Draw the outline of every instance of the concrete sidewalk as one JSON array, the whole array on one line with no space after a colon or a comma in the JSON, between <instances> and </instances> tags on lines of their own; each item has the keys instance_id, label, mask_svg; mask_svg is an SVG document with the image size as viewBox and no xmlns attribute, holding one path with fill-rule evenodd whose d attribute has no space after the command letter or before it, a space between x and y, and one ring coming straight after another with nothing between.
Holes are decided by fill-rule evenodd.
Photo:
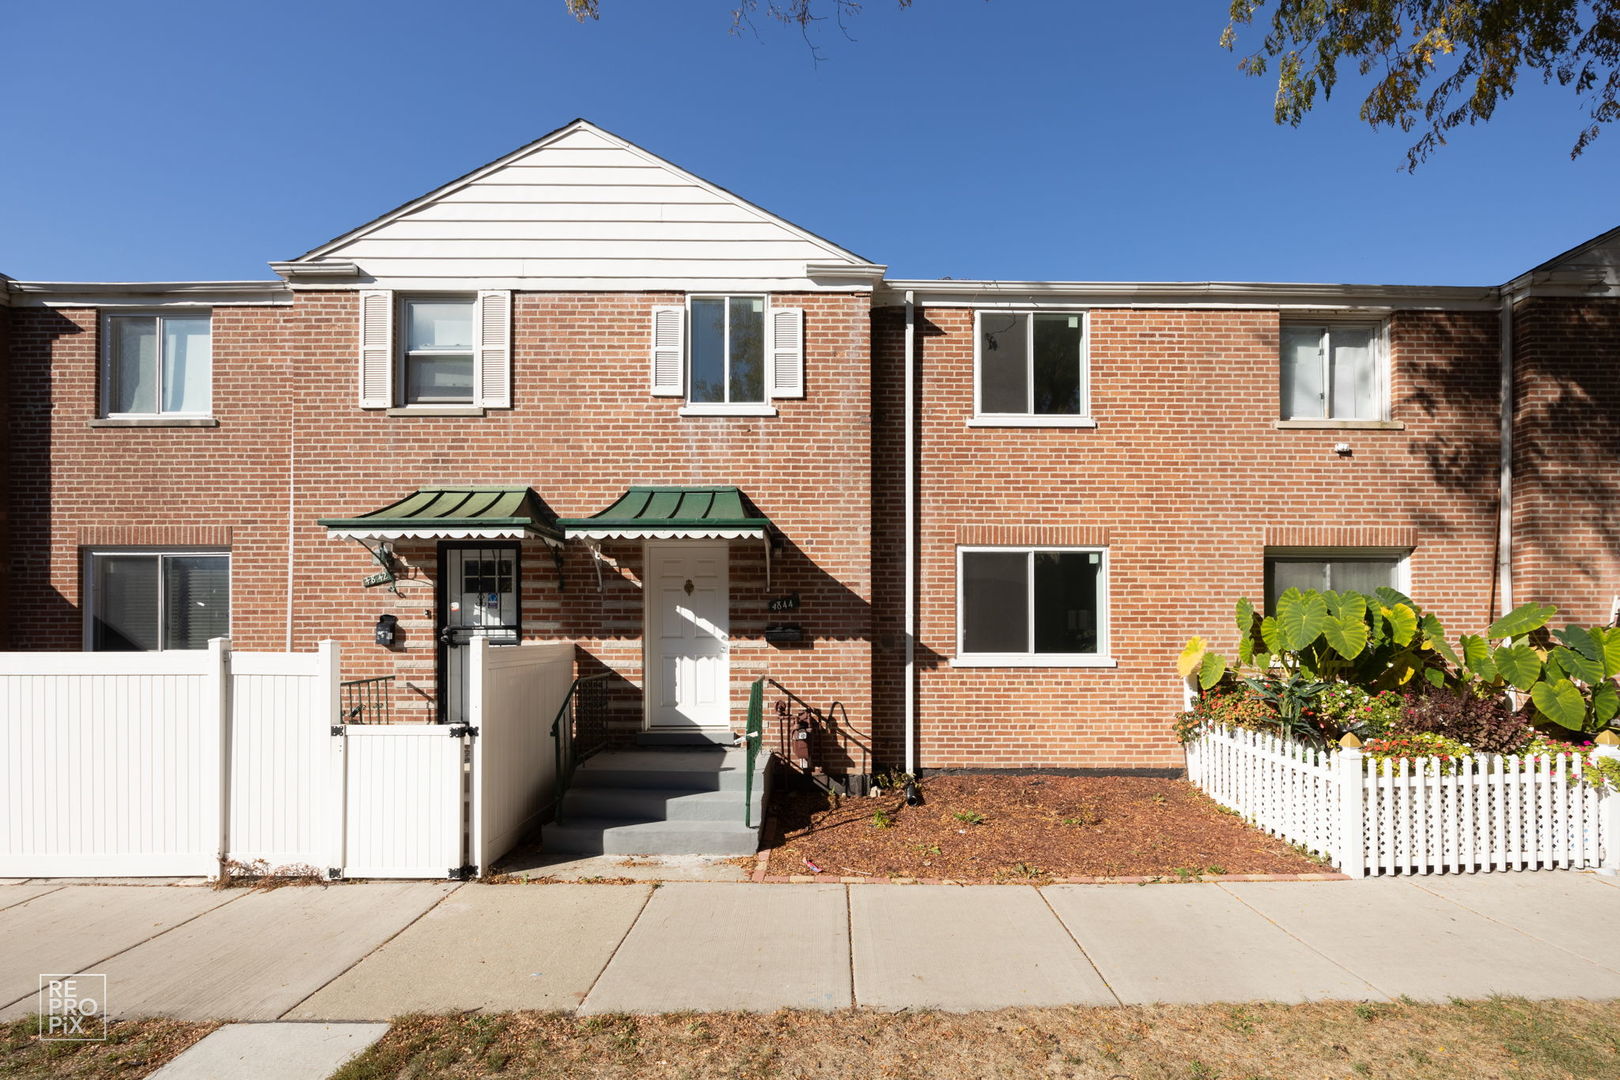
<instances>
[{"instance_id":1,"label":"concrete sidewalk","mask_svg":"<svg viewBox=\"0 0 1620 1080\"><path fill-rule=\"evenodd\" d=\"M408 1011L543 1009L586 1013L841 1007L985 1009L1027 1005L1476 997L1497 993L1535 997L1620 998L1620 941L1571 931L1567 912L1580 911L1580 926L1605 925L1620 917L1620 884L1587 873L1546 872L1360 881L1028 886L808 885L678 882L661 885L364 883L245 892L179 886L0 884L0 1019L33 1012L39 973L104 972L112 1015L244 1020L382 1021Z\"/></svg>"}]
</instances>

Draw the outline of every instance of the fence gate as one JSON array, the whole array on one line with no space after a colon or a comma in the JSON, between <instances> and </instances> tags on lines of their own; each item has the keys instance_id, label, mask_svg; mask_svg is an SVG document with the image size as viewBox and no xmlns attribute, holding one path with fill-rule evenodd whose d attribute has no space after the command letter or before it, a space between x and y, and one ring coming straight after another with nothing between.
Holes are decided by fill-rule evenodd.
<instances>
[{"instance_id":1,"label":"fence gate","mask_svg":"<svg viewBox=\"0 0 1620 1080\"><path fill-rule=\"evenodd\" d=\"M465 876L470 772L469 737L465 726L433 725L339 725L332 729L337 748L335 766L343 810L338 862L333 865L346 878L440 878Z\"/></svg>"}]
</instances>

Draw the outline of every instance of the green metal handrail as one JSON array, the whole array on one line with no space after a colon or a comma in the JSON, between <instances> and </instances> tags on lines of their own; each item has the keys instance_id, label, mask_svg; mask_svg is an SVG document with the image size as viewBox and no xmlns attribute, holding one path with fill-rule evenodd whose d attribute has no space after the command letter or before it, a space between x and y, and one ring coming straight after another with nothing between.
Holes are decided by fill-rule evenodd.
<instances>
[{"instance_id":1,"label":"green metal handrail","mask_svg":"<svg viewBox=\"0 0 1620 1080\"><path fill-rule=\"evenodd\" d=\"M744 811L745 827L752 828L752 794L756 762L761 748L763 723L763 695L765 678L761 677L751 684L745 733L746 761Z\"/></svg>"},{"instance_id":2,"label":"green metal handrail","mask_svg":"<svg viewBox=\"0 0 1620 1080\"><path fill-rule=\"evenodd\" d=\"M556 768L557 786L554 803L555 821L560 824L563 820L563 799L578 764L603 748L604 743L589 747L581 756L575 754L576 712L573 708L578 699L578 690L584 684L608 678L613 672L603 672L576 678L571 684L552 724L550 732L553 739Z\"/></svg>"}]
</instances>

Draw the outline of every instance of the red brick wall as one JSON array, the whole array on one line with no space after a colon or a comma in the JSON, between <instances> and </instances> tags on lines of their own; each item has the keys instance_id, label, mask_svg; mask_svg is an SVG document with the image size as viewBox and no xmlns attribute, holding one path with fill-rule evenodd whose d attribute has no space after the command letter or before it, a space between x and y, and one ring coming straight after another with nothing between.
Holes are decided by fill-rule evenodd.
<instances>
[{"instance_id":1,"label":"red brick wall","mask_svg":"<svg viewBox=\"0 0 1620 1080\"><path fill-rule=\"evenodd\" d=\"M1481 628L1490 618L1497 425L1496 315L1399 313L1392 321L1392 414L1405 430L1277 430L1278 315L1263 311L1093 310L1091 326L1091 398L1097 429L971 428L973 368L972 311L937 307L917 314L917 358L921 391L919 499L919 759L924 767L1176 767L1182 760L1168 726L1182 699L1173 664L1187 637L1199 632L1229 651L1233 644L1232 605L1239 595L1261 598L1266 543L1387 543L1417 536L1410 565L1415 597L1457 631ZM1116 668L954 668L956 603L955 548L962 543L1056 542L1107 544L1111 563L1111 639ZM897 554L900 545L903 319L892 309L877 314L875 384L879 416L874 533ZM878 682L881 742L893 753L899 750L899 634L900 558L876 559L880 654L889 665ZM1349 458L1332 452L1340 440L1352 444Z\"/></svg>"},{"instance_id":2,"label":"red brick wall","mask_svg":"<svg viewBox=\"0 0 1620 1080\"><path fill-rule=\"evenodd\" d=\"M1552 603L1561 609L1557 622L1607 623L1615 596L1620 594L1620 300L1536 299L1520 303L1515 310L1514 583L1514 601Z\"/></svg>"},{"instance_id":3,"label":"red brick wall","mask_svg":"<svg viewBox=\"0 0 1620 1080\"><path fill-rule=\"evenodd\" d=\"M798 591L810 645L780 648L764 644L764 560L758 543L735 543L731 568L734 699L750 679L765 671L818 705L839 698L863 729L870 719L870 421L868 300L836 294L775 297L805 310L807 398L779 402L777 418L679 418L679 401L648 394L650 311L678 297L658 294L518 294L514 306L514 407L479 418L391 417L356 407L357 304L353 292L299 292L292 308L215 308L213 326L217 428L90 428L96 410L97 320L94 311L22 310L15 353L18 402L17 608L31 614L13 625L13 648L79 648L79 551L87 529L132 525L176 527L200 544L230 528L234 643L243 650L285 648L288 596L292 601L292 648L306 650L327 636L343 644L345 678L397 674L402 707L424 718L433 693L433 545L400 545L414 572L397 596L358 583L377 567L356 542L329 540L316 518L357 515L435 482L530 485L563 517L594 514L635 483L739 485L782 530L788 542L773 556L771 594ZM606 570L601 593L584 546L575 542L565 552L566 591L560 591L550 556L533 544L523 564L525 636L577 640L585 668L598 660L640 686L640 551L635 545L607 545L625 572ZM404 646L391 654L372 643L373 623L384 610L400 615ZM292 530L293 572L288 574L288 528ZM639 724L639 704L620 717Z\"/></svg>"}]
</instances>

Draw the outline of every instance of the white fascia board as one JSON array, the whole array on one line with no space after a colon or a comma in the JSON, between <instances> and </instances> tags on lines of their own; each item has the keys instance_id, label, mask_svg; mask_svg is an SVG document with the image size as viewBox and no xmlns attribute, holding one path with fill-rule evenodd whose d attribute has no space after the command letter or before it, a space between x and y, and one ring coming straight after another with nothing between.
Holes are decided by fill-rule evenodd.
<instances>
[{"instance_id":1,"label":"white fascia board","mask_svg":"<svg viewBox=\"0 0 1620 1080\"><path fill-rule=\"evenodd\" d=\"M290 281L296 279L300 285L310 279L333 279L358 278L361 274L360 268L353 261L333 260L306 263L273 261L268 264L273 272Z\"/></svg>"},{"instance_id":2,"label":"white fascia board","mask_svg":"<svg viewBox=\"0 0 1620 1080\"><path fill-rule=\"evenodd\" d=\"M299 291L390 290L397 292L465 292L475 287L482 290L508 290L516 292L546 292L637 293L647 292L721 294L750 293L872 293L872 285L854 283L831 285L807 278L625 278L550 278L506 276L502 277L368 277L364 280L339 282L295 280L292 285Z\"/></svg>"},{"instance_id":3,"label":"white fascia board","mask_svg":"<svg viewBox=\"0 0 1620 1080\"><path fill-rule=\"evenodd\" d=\"M920 306L1056 308L1092 307L1324 309L1389 310L1399 309L1496 310L1501 291L1490 286L1404 286L1315 283L1213 282L1036 282L1024 281L888 280L879 291L877 302L888 307L903 304L906 291L912 291Z\"/></svg>"},{"instance_id":4,"label":"white fascia board","mask_svg":"<svg viewBox=\"0 0 1620 1080\"><path fill-rule=\"evenodd\" d=\"M59 307L256 306L292 304L292 294L286 283L279 281L176 282L36 282L10 281L5 284L14 304L21 306Z\"/></svg>"}]
</instances>

